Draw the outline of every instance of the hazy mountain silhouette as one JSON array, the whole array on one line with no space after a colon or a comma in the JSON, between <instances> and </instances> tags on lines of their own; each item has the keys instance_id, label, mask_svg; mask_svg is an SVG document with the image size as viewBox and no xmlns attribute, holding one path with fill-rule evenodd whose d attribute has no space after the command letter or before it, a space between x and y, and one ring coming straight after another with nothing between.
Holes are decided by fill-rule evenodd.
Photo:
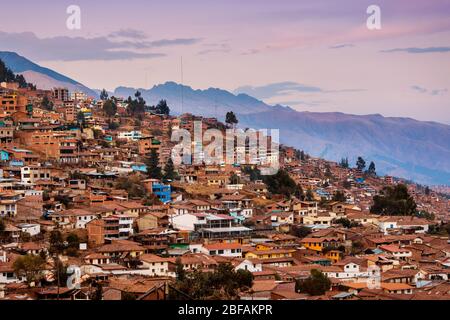
<instances>
[{"instance_id":1,"label":"hazy mountain silhouette","mask_svg":"<svg viewBox=\"0 0 450 320\"><path fill-rule=\"evenodd\" d=\"M148 105L156 105L160 99L166 99L173 115L187 112L208 117L216 117L223 122L226 112L231 111L236 113L241 127L280 129L280 138L281 142L304 150L313 156L338 161L343 157L348 157L352 165L357 156L365 157L367 163L374 160L379 174L389 174L428 184L450 184L450 126L433 122L425 122L407 118L390 118L379 115L353 115L338 113L299 112L285 106L271 106L246 94L234 94L225 90L214 88L203 90L195 90L188 86L182 86L174 82L167 82L149 89L122 87L116 88L112 95L125 97L133 96L137 89L141 92ZM0 52L0 57L13 72L23 74L28 82L36 84L38 88L50 89L55 86L65 86L72 90L80 90L91 96L98 97L98 91L92 90L78 82L52 70L40 66L13 52Z\"/></svg>"}]
</instances>

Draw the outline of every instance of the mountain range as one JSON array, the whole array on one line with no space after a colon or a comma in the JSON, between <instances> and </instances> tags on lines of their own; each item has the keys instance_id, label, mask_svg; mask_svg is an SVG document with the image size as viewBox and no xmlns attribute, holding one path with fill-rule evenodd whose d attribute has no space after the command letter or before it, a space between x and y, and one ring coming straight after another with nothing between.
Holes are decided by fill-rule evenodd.
<instances>
[{"instance_id":1,"label":"mountain range","mask_svg":"<svg viewBox=\"0 0 450 320\"><path fill-rule=\"evenodd\" d=\"M42 67L35 63L21 56L14 52L4 51L0 51L0 58L6 65L10 69L17 74L22 74L29 83L36 84L39 89L48 90L57 87L66 87L71 91L79 91L84 92L90 96L97 97L97 93L80 83L50 69Z\"/></svg>"},{"instance_id":2,"label":"mountain range","mask_svg":"<svg viewBox=\"0 0 450 320\"><path fill-rule=\"evenodd\" d=\"M214 88L198 90L172 82L167 82L148 89L141 88L119 87L109 94L126 98L139 90L149 105L155 105L160 99L166 99L173 115L185 112L223 120L226 112L233 111L237 116L241 127L280 129L280 142L304 150L313 156L335 161L348 156L350 163L355 163L357 157L362 156L367 162L374 161L379 174L386 174L413 180L420 183L433 185L440 184L450 185L450 125L433 122L425 122L408 118L392 117L384 117L378 114L370 115L353 115L336 112L321 113L317 112L300 112L286 106L272 106L246 94L234 94L222 89ZM72 90L79 90L97 98L99 90L93 90L76 81L34 63L12 52L0 52L0 58L14 72L23 74L27 81L36 84L38 88L48 89L55 86L65 86Z\"/></svg>"}]
</instances>

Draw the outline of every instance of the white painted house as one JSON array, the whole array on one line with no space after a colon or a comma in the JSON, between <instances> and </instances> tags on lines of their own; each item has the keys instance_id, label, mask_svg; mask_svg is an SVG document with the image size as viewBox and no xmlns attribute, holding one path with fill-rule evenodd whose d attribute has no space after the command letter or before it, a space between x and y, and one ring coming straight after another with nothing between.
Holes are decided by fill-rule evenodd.
<instances>
[{"instance_id":1,"label":"white painted house","mask_svg":"<svg viewBox=\"0 0 450 320\"><path fill-rule=\"evenodd\" d=\"M383 245L378 248L389 254L393 256L395 259L400 260L406 261L408 258L412 257L412 253L409 249L402 248L396 245Z\"/></svg>"},{"instance_id":2,"label":"white painted house","mask_svg":"<svg viewBox=\"0 0 450 320\"><path fill-rule=\"evenodd\" d=\"M170 276L175 277L175 269L170 267L172 262L169 258L163 258L153 254L145 254L138 257L142 262L142 267L149 270L149 274L152 276Z\"/></svg>"},{"instance_id":3,"label":"white painted house","mask_svg":"<svg viewBox=\"0 0 450 320\"><path fill-rule=\"evenodd\" d=\"M262 263L260 262L256 259L244 259L244 260L235 266L235 270L246 270L252 272L259 272L263 271L262 267Z\"/></svg>"},{"instance_id":4,"label":"white painted house","mask_svg":"<svg viewBox=\"0 0 450 320\"><path fill-rule=\"evenodd\" d=\"M212 256L216 255L226 257L242 257L242 245L238 243L217 243L213 244L209 244L203 245L201 252Z\"/></svg>"},{"instance_id":5,"label":"white painted house","mask_svg":"<svg viewBox=\"0 0 450 320\"><path fill-rule=\"evenodd\" d=\"M16 226L18 227L22 233L27 233L31 235L29 236L34 236L40 234L41 230L40 229L40 224L23 223Z\"/></svg>"}]
</instances>

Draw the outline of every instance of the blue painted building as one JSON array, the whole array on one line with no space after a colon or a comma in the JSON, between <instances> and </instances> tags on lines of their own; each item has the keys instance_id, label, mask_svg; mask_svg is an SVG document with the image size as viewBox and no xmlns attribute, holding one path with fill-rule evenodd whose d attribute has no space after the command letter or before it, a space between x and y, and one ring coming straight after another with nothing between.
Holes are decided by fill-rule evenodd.
<instances>
[{"instance_id":1,"label":"blue painted building","mask_svg":"<svg viewBox=\"0 0 450 320\"><path fill-rule=\"evenodd\" d=\"M355 181L356 183L361 184L365 182L365 179L361 177L360 178L356 178Z\"/></svg>"},{"instance_id":2,"label":"blue painted building","mask_svg":"<svg viewBox=\"0 0 450 320\"><path fill-rule=\"evenodd\" d=\"M132 170L134 171L145 172L143 173L147 172L147 166L143 164L135 164L131 166Z\"/></svg>"},{"instance_id":3,"label":"blue painted building","mask_svg":"<svg viewBox=\"0 0 450 320\"><path fill-rule=\"evenodd\" d=\"M234 222L237 223L243 223L245 221L245 217L241 215L236 211L230 211L229 214L234 218Z\"/></svg>"},{"instance_id":4,"label":"blue painted building","mask_svg":"<svg viewBox=\"0 0 450 320\"><path fill-rule=\"evenodd\" d=\"M10 159L10 155L11 153L5 150L0 150L0 160L3 161L8 161Z\"/></svg>"},{"instance_id":5,"label":"blue painted building","mask_svg":"<svg viewBox=\"0 0 450 320\"><path fill-rule=\"evenodd\" d=\"M16 167L20 167L24 166L24 162L20 160L13 160L15 159L12 160L9 162L10 166Z\"/></svg>"},{"instance_id":6,"label":"blue painted building","mask_svg":"<svg viewBox=\"0 0 450 320\"><path fill-rule=\"evenodd\" d=\"M331 194L328 192L322 189L318 189L315 191L318 196L319 194L319 197L324 198L328 200L332 199L331 198Z\"/></svg>"},{"instance_id":7,"label":"blue painted building","mask_svg":"<svg viewBox=\"0 0 450 320\"><path fill-rule=\"evenodd\" d=\"M158 197L161 202L166 203L170 202L171 200L171 186L157 183L156 183L152 185L152 192Z\"/></svg>"}]
</instances>

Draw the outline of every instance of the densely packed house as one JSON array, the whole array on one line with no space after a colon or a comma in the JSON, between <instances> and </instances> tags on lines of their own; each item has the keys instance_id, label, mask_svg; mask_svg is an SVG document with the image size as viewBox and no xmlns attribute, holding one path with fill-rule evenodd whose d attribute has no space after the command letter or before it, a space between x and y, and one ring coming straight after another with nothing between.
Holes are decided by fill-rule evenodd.
<instances>
[{"instance_id":1,"label":"densely packed house","mask_svg":"<svg viewBox=\"0 0 450 320\"><path fill-rule=\"evenodd\" d=\"M270 177L261 176L259 169L274 159L274 155L259 153L257 162L174 164L171 158L174 145L170 134L181 128L193 133L195 121L201 121L203 129L213 128L225 131L227 126L216 119L187 114L173 116L149 110L133 111L125 99L99 99L62 88L47 91L22 88L8 82L0 87L0 299L21 300L44 299L104 300L138 299L148 300L163 299L174 289L177 298L190 296L183 281L200 273L231 272L250 277L250 282L237 286L234 299L450 299L449 199L444 190L436 190L312 157L283 144L275 158L280 162L280 173ZM410 212L387 205L388 190L405 190L414 208ZM74 286L66 285L66 278L75 267L79 272Z\"/></svg>"}]
</instances>

